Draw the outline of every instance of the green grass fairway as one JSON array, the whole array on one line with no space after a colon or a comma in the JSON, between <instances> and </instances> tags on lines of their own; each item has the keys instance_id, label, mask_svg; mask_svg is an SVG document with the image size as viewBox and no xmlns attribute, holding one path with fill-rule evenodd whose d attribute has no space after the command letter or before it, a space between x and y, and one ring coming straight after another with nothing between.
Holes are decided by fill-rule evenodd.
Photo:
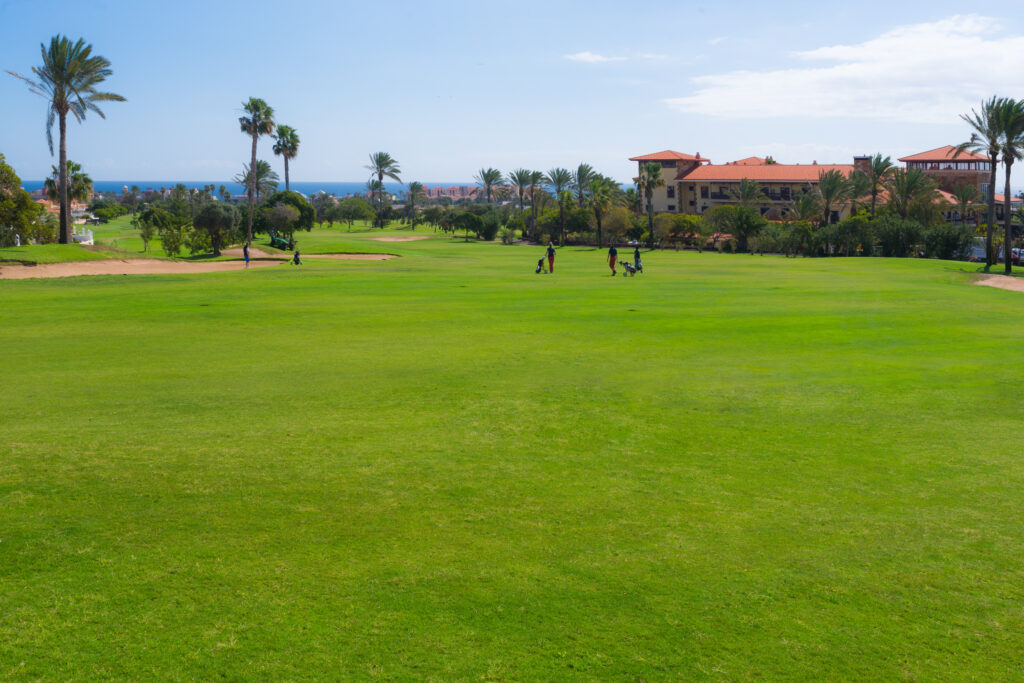
<instances>
[{"instance_id":1,"label":"green grass fairway","mask_svg":"<svg viewBox=\"0 0 1024 683\"><path fill-rule=\"evenodd\" d=\"M663 252L645 254L645 276L609 278L601 250L561 250L551 277L532 274L541 249L436 239L388 244L336 230L298 236L309 251L384 251L402 256L385 262L323 260L227 273L0 281L0 415L0 679L343 680L1007 680L1024 671L1024 294L967 285L977 266L928 260L808 259Z\"/></svg>"}]
</instances>

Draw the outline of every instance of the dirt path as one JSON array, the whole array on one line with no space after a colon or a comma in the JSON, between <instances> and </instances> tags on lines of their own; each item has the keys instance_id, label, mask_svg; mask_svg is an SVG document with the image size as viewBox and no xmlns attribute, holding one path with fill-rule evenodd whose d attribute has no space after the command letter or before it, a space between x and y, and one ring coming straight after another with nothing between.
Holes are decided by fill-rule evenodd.
<instances>
[{"instance_id":1,"label":"dirt path","mask_svg":"<svg viewBox=\"0 0 1024 683\"><path fill-rule=\"evenodd\" d=\"M998 288L1011 291L1024 292L1024 279L1002 275L989 274L982 275L971 284Z\"/></svg>"},{"instance_id":2,"label":"dirt path","mask_svg":"<svg viewBox=\"0 0 1024 683\"><path fill-rule=\"evenodd\" d=\"M151 259L131 259L126 260L106 259L100 260L30 265L0 265L0 279L18 279L68 277L83 275L95 275L166 274L212 272L244 269L244 263L240 261L219 261L203 262L175 261ZM282 261L272 260L252 261L251 267L259 267L277 265Z\"/></svg>"},{"instance_id":3,"label":"dirt path","mask_svg":"<svg viewBox=\"0 0 1024 683\"><path fill-rule=\"evenodd\" d=\"M409 242L429 239L430 235L421 235L413 236L393 236L373 237L368 239L383 242Z\"/></svg>"},{"instance_id":4,"label":"dirt path","mask_svg":"<svg viewBox=\"0 0 1024 683\"><path fill-rule=\"evenodd\" d=\"M325 259L348 260L386 260L397 256L393 254L377 253L323 253L315 254L300 253L300 259ZM288 254L278 254L266 252L256 248L250 248L250 254L254 264L258 259L291 260L292 256ZM222 250L222 255L234 257L243 258L241 247Z\"/></svg>"}]
</instances>

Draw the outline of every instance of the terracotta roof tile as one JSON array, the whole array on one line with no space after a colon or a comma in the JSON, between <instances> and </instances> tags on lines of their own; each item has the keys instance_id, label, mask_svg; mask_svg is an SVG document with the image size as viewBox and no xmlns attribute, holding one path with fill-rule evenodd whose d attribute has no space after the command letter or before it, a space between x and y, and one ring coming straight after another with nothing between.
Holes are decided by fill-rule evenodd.
<instances>
[{"instance_id":1,"label":"terracotta roof tile","mask_svg":"<svg viewBox=\"0 0 1024 683\"><path fill-rule=\"evenodd\" d=\"M761 165L710 165L702 166L681 177L676 180L717 181L739 181L745 178L762 182L816 182L820 174L832 170L838 170L848 177L854 171L854 165L815 164L779 164Z\"/></svg>"},{"instance_id":2,"label":"terracotta roof tile","mask_svg":"<svg viewBox=\"0 0 1024 683\"><path fill-rule=\"evenodd\" d=\"M951 145L947 145L942 147L898 159L899 162L918 161L950 161L954 160L959 161L988 161L988 157L967 151L965 151L954 157L957 148Z\"/></svg>"},{"instance_id":3,"label":"terracotta roof tile","mask_svg":"<svg viewBox=\"0 0 1024 683\"><path fill-rule=\"evenodd\" d=\"M696 156L677 152L670 150L665 150L663 151L654 153L630 158L629 161L675 161L682 160L707 162L710 160L700 157L699 152Z\"/></svg>"}]
</instances>

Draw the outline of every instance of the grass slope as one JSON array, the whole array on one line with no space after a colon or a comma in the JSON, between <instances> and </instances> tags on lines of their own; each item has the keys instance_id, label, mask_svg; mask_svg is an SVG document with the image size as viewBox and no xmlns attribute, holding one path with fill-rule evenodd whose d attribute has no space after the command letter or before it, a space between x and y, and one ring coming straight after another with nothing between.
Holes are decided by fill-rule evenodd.
<instances>
[{"instance_id":1,"label":"grass slope","mask_svg":"<svg viewBox=\"0 0 1024 683\"><path fill-rule=\"evenodd\" d=\"M1017 293L968 286L965 265L923 260L818 259L655 253L645 256L648 273L635 279L608 278L600 251L561 250L553 277L531 274L540 249L432 240L378 245L404 257L384 262L329 262L228 273L0 282L0 345L5 351L0 410L6 417L0 453L0 678L340 679L1007 679L1020 672L1024 589L1020 379L1024 298Z\"/></svg>"}]
</instances>

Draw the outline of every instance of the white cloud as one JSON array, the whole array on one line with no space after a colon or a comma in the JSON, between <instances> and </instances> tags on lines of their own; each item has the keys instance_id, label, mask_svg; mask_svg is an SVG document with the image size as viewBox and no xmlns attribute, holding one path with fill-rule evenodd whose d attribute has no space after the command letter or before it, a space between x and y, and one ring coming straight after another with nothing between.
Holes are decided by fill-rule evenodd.
<instances>
[{"instance_id":1,"label":"white cloud","mask_svg":"<svg viewBox=\"0 0 1024 683\"><path fill-rule=\"evenodd\" d=\"M1019 55L1024 54L1024 36L999 36L997 20L975 15L955 16L938 21L895 28L873 39L854 45L839 45L792 53L797 62L811 65L771 71L735 71L693 78L696 89L691 95L665 100L672 107L683 112L738 119L792 117L844 117L885 119L917 123L953 123L962 114L993 94L1008 94L1024 90L1024 69L1020 68Z\"/></svg>"},{"instance_id":2,"label":"white cloud","mask_svg":"<svg viewBox=\"0 0 1024 683\"><path fill-rule=\"evenodd\" d=\"M573 61L583 63L600 63L621 61L625 61L625 57L614 57L606 56L587 51L584 51L569 55L564 55L564 58Z\"/></svg>"}]
</instances>

